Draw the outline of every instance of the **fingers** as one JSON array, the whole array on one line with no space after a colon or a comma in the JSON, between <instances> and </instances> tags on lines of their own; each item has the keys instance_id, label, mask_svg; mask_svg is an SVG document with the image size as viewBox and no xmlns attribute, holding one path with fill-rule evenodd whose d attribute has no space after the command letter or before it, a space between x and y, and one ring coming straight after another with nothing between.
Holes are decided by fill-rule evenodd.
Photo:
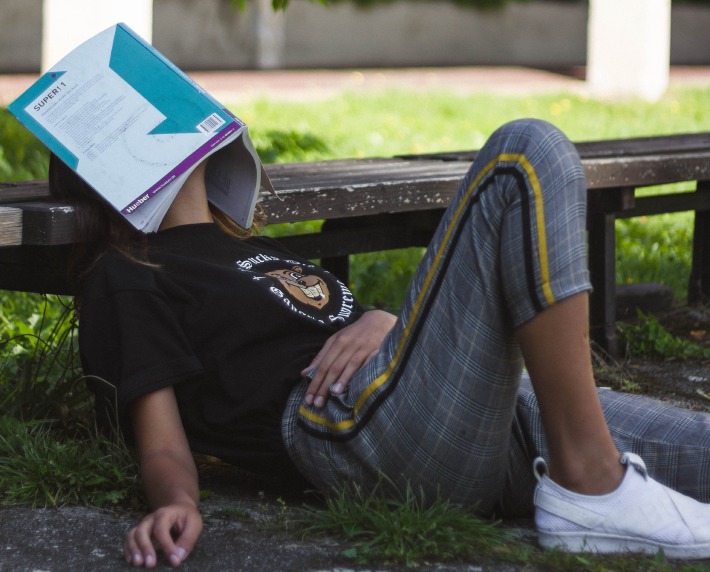
<instances>
[{"instance_id":1,"label":"fingers","mask_svg":"<svg viewBox=\"0 0 710 572\"><path fill-rule=\"evenodd\" d=\"M199 518L191 518L187 520L183 528L175 542L175 552L168 557L173 566L177 566L191 553L194 546L202 531L202 520L200 516Z\"/></svg>"},{"instance_id":2,"label":"fingers","mask_svg":"<svg viewBox=\"0 0 710 572\"><path fill-rule=\"evenodd\" d=\"M161 523L157 523L159 524L154 528L153 535L158 546L159 546L163 553L173 566L177 566L185 557L187 553L183 548L178 546L174 541L171 532L171 528L168 528L166 523L161 526Z\"/></svg>"},{"instance_id":3,"label":"fingers","mask_svg":"<svg viewBox=\"0 0 710 572\"><path fill-rule=\"evenodd\" d=\"M379 310L373 310L365 313L356 321L340 330L330 337L311 364L302 374L310 380L304 403L320 408L324 406L329 392L336 394L343 393L355 372L377 353L383 340L396 321L396 316Z\"/></svg>"},{"instance_id":4,"label":"fingers","mask_svg":"<svg viewBox=\"0 0 710 572\"><path fill-rule=\"evenodd\" d=\"M139 567L144 566L148 568L154 567L157 561L155 549L154 550L152 539L153 517L150 515L142 519L137 526L130 530L126 537L124 544L124 555L127 561L134 566Z\"/></svg>"},{"instance_id":5,"label":"fingers","mask_svg":"<svg viewBox=\"0 0 710 572\"><path fill-rule=\"evenodd\" d=\"M352 376L367 360L372 353L371 349L358 346L348 335L337 335L330 338L314 362L316 368L309 383L306 395L306 403L319 408L323 407L330 391L338 395L344 391ZM313 371L312 367L307 371Z\"/></svg>"},{"instance_id":6,"label":"fingers","mask_svg":"<svg viewBox=\"0 0 710 572\"><path fill-rule=\"evenodd\" d=\"M192 511L188 510L184 511L170 508L160 509L142 519L139 524L128 532L124 544L124 556L129 563L137 567L153 568L157 564L156 546L162 551L172 566L177 566L186 558L193 548L202 530L202 519L197 510Z\"/></svg>"},{"instance_id":7,"label":"fingers","mask_svg":"<svg viewBox=\"0 0 710 572\"><path fill-rule=\"evenodd\" d=\"M339 375L335 373L331 368L329 375L322 375L318 378L314 378L309 384L306 397L306 403L321 409L325 404L329 393L339 394L343 392L350 378L357 368L350 364L343 369ZM332 384L329 380L335 375L338 375L338 380L343 377L344 381L337 381Z\"/></svg>"}]
</instances>

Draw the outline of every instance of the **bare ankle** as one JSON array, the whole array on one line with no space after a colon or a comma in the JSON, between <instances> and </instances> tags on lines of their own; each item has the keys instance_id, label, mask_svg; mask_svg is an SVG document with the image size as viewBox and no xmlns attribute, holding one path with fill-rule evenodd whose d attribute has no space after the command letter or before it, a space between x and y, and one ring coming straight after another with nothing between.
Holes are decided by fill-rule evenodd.
<instances>
[{"instance_id":1,"label":"bare ankle","mask_svg":"<svg viewBox=\"0 0 710 572\"><path fill-rule=\"evenodd\" d=\"M620 464L618 454L615 458L607 458L596 459L591 462L585 462L559 463L551 465L550 478L565 489L581 494L590 495L600 495L610 493L618 487L624 477L624 467Z\"/></svg>"}]
</instances>

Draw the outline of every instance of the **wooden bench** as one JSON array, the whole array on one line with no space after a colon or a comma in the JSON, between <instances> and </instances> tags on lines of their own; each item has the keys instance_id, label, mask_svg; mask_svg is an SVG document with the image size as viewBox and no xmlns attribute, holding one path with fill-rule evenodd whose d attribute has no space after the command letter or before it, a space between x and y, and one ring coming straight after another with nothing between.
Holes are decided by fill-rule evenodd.
<instances>
[{"instance_id":1,"label":"wooden bench","mask_svg":"<svg viewBox=\"0 0 710 572\"><path fill-rule=\"evenodd\" d=\"M265 194L261 199L272 223L325 219L321 233L284 238L292 250L310 258L320 258L325 266L347 280L349 254L427 245L442 213L475 156L473 152L393 157L389 159L341 160L318 162L267 165L267 170L280 198ZM691 304L710 298L710 133L577 143L587 178L588 190L588 220L591 276L594 289L590 306L593 339L612 356L618 352L615 324L616 255L614 225L615 219L682 211L695 211L693 263L688 292ZM73 241L73 207L50 202L46 181L18 183L0 183L0 289L69 294L71 289L66 270ZM638 198L635 191L640 187L683 181L696 181L695 190Z\"/></svg>"}]
</instances>

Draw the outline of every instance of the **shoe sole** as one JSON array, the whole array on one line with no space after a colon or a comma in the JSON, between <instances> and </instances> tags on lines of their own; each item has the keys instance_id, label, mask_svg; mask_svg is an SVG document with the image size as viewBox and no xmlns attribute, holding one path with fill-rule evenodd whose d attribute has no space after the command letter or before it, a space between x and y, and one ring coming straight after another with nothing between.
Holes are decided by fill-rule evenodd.
<instances>
[{"instance_id":1,"label":"shoe sole","mask_svg":"<svg viewBox=\"0 0 710 572\"><path fill-rule=\"evenodd\" d=\"M710 543L695 545L678 545L661 543L630 537L626 537L608 534L597 534L589 533L581 534L577 532L565 533L554 533L538 532L538 543L544 548L557 548L570 553L595 552L601 554L626 553L639 553L655 555L661 550L666 558L687 560L706 559L710 558Z\"/></svg>"}]
</instances>

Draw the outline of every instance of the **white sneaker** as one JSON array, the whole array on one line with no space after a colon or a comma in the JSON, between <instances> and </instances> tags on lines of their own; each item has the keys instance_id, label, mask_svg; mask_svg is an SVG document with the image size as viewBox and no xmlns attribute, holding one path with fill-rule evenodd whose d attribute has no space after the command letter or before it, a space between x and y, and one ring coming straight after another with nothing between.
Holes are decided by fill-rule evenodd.
<instances>
[{"instance_id":1,"label":"white sneaker","mask_svg":"<svg viewBox=\"0 0 710 572\"><path fill-rule=\"evenodd\" d=\"M654 554L662 550L667 558L688 559L710 558L710 504L703 504L666 487L649 477L643 460L635 454L625 452L620 462L628 466L624 478L617 489L605 495L594 496L578 494L567 490L554 483L545 473L547 468L544 459L538 458L532 463L538 482L534 496L536 525L540 546L547 548L557 547L568 552L591 552L606 553L637 552Z\"/></svg>"}]
</instances>

